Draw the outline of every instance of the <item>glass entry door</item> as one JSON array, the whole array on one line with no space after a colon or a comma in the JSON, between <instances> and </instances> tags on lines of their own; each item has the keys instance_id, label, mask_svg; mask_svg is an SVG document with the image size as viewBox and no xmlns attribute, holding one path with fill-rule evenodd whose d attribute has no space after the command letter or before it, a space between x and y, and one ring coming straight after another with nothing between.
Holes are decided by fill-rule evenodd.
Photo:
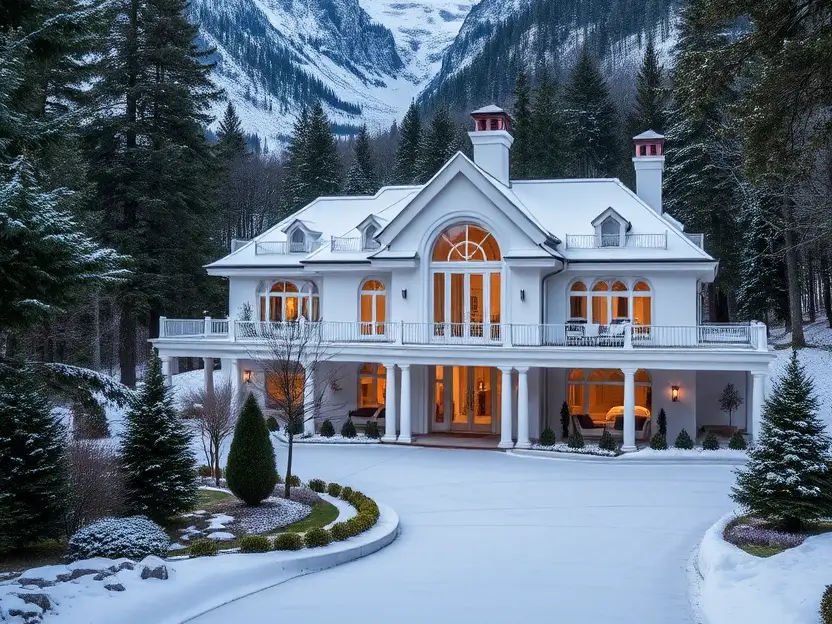
<instances>
[{"instance_id":1,"label":"glass entry door","mask_svg":"<svg viewBox=\"0 0 832 624\"><path fill-rule=\"evenodd\" d=\"M471 272L459 273L434 273L434 311L435 335L448 337L462 341L500 340L500 272Z\"/></svg>"},{"instance_id":2,"label":"glass entry door","mask_svg":"<svg viewBox=\"0 0 832 624\"><path fill-rule=\"evenodd\" d=\"M483 432L496 431L498 416L501 377L493 367L461 367L436 366L432 431Z\"/></svg>"}]
</instances>

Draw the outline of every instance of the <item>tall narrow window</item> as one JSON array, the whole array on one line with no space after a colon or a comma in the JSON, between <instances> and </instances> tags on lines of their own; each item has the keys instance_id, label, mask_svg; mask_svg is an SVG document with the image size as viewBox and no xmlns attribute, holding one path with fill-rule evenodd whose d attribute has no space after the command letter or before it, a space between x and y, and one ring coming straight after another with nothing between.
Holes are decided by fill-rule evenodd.
<instances>
[{"instance_id":1,"label":"tall narrow window","mask_svg":"<svg viewBox=\"0 0 832 624\"><path fill-rule=\"evenodd\" d=\"M652 308L651 304L652 300L652 294L649 285L643 281L639 281L634 285L633 300L633 316L632 320L635 325L652 325Z\"/></svg>"},{"instance_id":2,"label":"tall narrow window","mask_svg":"<svg viewBox=\"0 0 832 624\"><path fill-rule=\"evenodd\" d=\"M592 309L592 323L596 324L605 325L609 324L609 285L605 282L598 282L593 286Z\"/></svg>"},{"instance_id":3,"label":"tall narrow window","mask_svg":"<svg viewBox=\"0 0 832 624\"><path fill-rule=\"evenodd\" d=\"M360 297L360 307L361 335L385 335L386 308L386 290L384 285L381 281L372 279L366 281L362 286Z\"/></svg>"},{"instance_id":4,"label":"tall narrow window","mask_svg":"<svg viewBox=\"0 0 832 624\"><path fill-rule=\"evenodd\" d=\"M621 226L620 222L611 216L609 216L601 223L601 236L600 247L617 247L621 245L620 236Z\"/></svg>"},{"instance_id":5,"label":"tall narrow window","mask_svg":"<svg viewBox=\"0 0 832 624\"><path fill-rule=\"evenodd\" d=\"M366 407L377 407L385 405L386 379L386 369L382 364L367 363L360 366L359 373L359 408Z\"/></svg>"},{"instance_id":6,"label":"tall narrow window","mask_svg":"<svg viewBox=\"0 0 832 624\"><path fill-rule=\"evenodd\" d=\"M575 282L571 288L569 302L569 320L581 320L588 321L587 306L587 286L582 282Z\"/></svg>"},{"instance_id":7,"label":"tall narrow window","mask_svg":"<svg viewBox=\"0 0 832 624\"><path fill-rule=\"evenodd\" d=\"M305 234L301 229L297 228L292 232L290 242L290 253L298 253L306 251L305 238Z\"/></svg>"}]
</instances>

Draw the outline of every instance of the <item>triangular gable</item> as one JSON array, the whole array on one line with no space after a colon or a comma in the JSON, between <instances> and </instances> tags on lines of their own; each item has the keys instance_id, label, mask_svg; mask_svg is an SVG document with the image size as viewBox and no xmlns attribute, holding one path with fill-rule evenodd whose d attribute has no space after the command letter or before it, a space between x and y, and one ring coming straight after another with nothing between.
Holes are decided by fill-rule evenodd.
<instances>
[{"instance_id":1,"label":"triangular gable","mask_svg":"<svg viewBox=\"0 0 832 624\"><path fill-rule=\"evenodd\" d=\"M306 234L314 238L320 237L322 233L311 228L308 223L298 218L295 218L287 224L281 229L282 232L288 235L288 233L296 228L300 228Z\"/></svg>"},{"instance_id":2,"label":"triangular gable","mask_svg":"<svg viewBox=\"0 0 832 624\"><path fill-rule=\"evenodd\" d=\"M614 208L609 207L591 221L591 226L598 228L607 218L611 216L624 226L626 232L633 228L631 223L617 212Z\"/></svg>"},{"instance_id":3,"label":"triangular gable","mask_svg":"<svg viewBox=\"0 0 832 624\"><path fill-rule=\"evenodd\" d=\"M422 188L410 201L407 206L376 235L376 240L389 247L400 233L404 230L414 217L426 206L457 176L461 175L468 179L491 203L501 210L536 244L541 246L552 242L553 236L541 228L518 206L505 194L495 186L499 183L480 169L461 152L457 152Z\"/></svg>"}]
</instances>

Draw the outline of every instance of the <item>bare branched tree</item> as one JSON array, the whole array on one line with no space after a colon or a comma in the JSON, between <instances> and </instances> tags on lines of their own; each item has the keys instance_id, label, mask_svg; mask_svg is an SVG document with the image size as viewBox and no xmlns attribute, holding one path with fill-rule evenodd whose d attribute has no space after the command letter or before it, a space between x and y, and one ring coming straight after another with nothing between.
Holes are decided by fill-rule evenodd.
<instances>
[{"instance_id":1,"label":"bare branched tree","mask_svg":"<svg viewBox=\"0 0 832 624\"><path fill-rule=\"evenodd\" d=\"M294 437L303 430L306 423L313 422L316 417L326 417L330 413L335 413L344 408L330 397L325 402L323 398L339 385L340 368L332 362L335 353L322 340L322 322L302 322L280 323L251 323L265 347L250 354L260 363L265 374L260 383L266 397L267 407L275 410L280 419L284 421L288 448L284 496L289 499Z\"/></svg>"},{"instance_id":2,"label":"bare branched tree","mask_svg":"<svg viewBox=\"0 0 832 624\"><path fill-rule=\"evenodd\" d=\"M197 424L203 450L207 465L211 467L216 486L219 486L222 471L220 463L222 445L233 434L240 408L240 402L235 396L231 382L227 378L216 381L212 393L203 388L193 389L185 397L183 401L183 409L187 416L191 417Z\"/></svg>"},{"instance_id":3,"label":"bare branched tree","mask_svg":"<svg viewBox=\"0 0 832 624\"><path fill-rule=\"evenodd\" d=\"M65 534L68 538L79 529L102 517L118 515L123 511L124 501L124 484L116 445L102 441L82 440L73 440L68 446L66 457L67 467L67 483L63 522Z\"/></svg>"}]
</instances>

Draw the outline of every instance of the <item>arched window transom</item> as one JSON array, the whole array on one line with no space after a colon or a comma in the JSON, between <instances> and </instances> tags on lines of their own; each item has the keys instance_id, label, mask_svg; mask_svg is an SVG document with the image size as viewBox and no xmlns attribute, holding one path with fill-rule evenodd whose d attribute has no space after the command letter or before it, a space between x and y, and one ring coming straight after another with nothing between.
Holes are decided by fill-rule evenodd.
<instances>
[{"instance_id":1,"label":"arched window transom","mask_svg":"<svg viewBox=\"0 0 832 624\"><path fill-rule=\"evenodd\" d=\"M261 282L259 301L259 320L266 322L289 322L296 321L302 318L308 321L320 321L320 300L316 285L311 282L305 282L299 285L293 282L285 281L279 281L272 284L267 291Z\"/></svg>"},{"instance_id":2,"label":"arched window transom","mask_svg":"<svg viewBox=\"0 0 832 624\"><path fill-rule=\"evenodd\" d=\"M631 288L626 280L614 279L597 281L589 287L582 281L575 282L570 287L568 317L570 321L581 321L602 325L611 325L629 322L635 325L652 325L652 294L649 284L643 280L636 280Z\"/></svg>"},{"instance_id":3,"label":"arched window transom","mask_svg":"<svg viewBox=\"0 0 832 624\"><path fill-rule=\"evenodd\" d=\"M490 232L478 226L470 224L454 225L444 230L435 243L432 258L433 262L477 262L500 261L501 257L500 249L496 240Z\"/></svg>"}]
</instances>

